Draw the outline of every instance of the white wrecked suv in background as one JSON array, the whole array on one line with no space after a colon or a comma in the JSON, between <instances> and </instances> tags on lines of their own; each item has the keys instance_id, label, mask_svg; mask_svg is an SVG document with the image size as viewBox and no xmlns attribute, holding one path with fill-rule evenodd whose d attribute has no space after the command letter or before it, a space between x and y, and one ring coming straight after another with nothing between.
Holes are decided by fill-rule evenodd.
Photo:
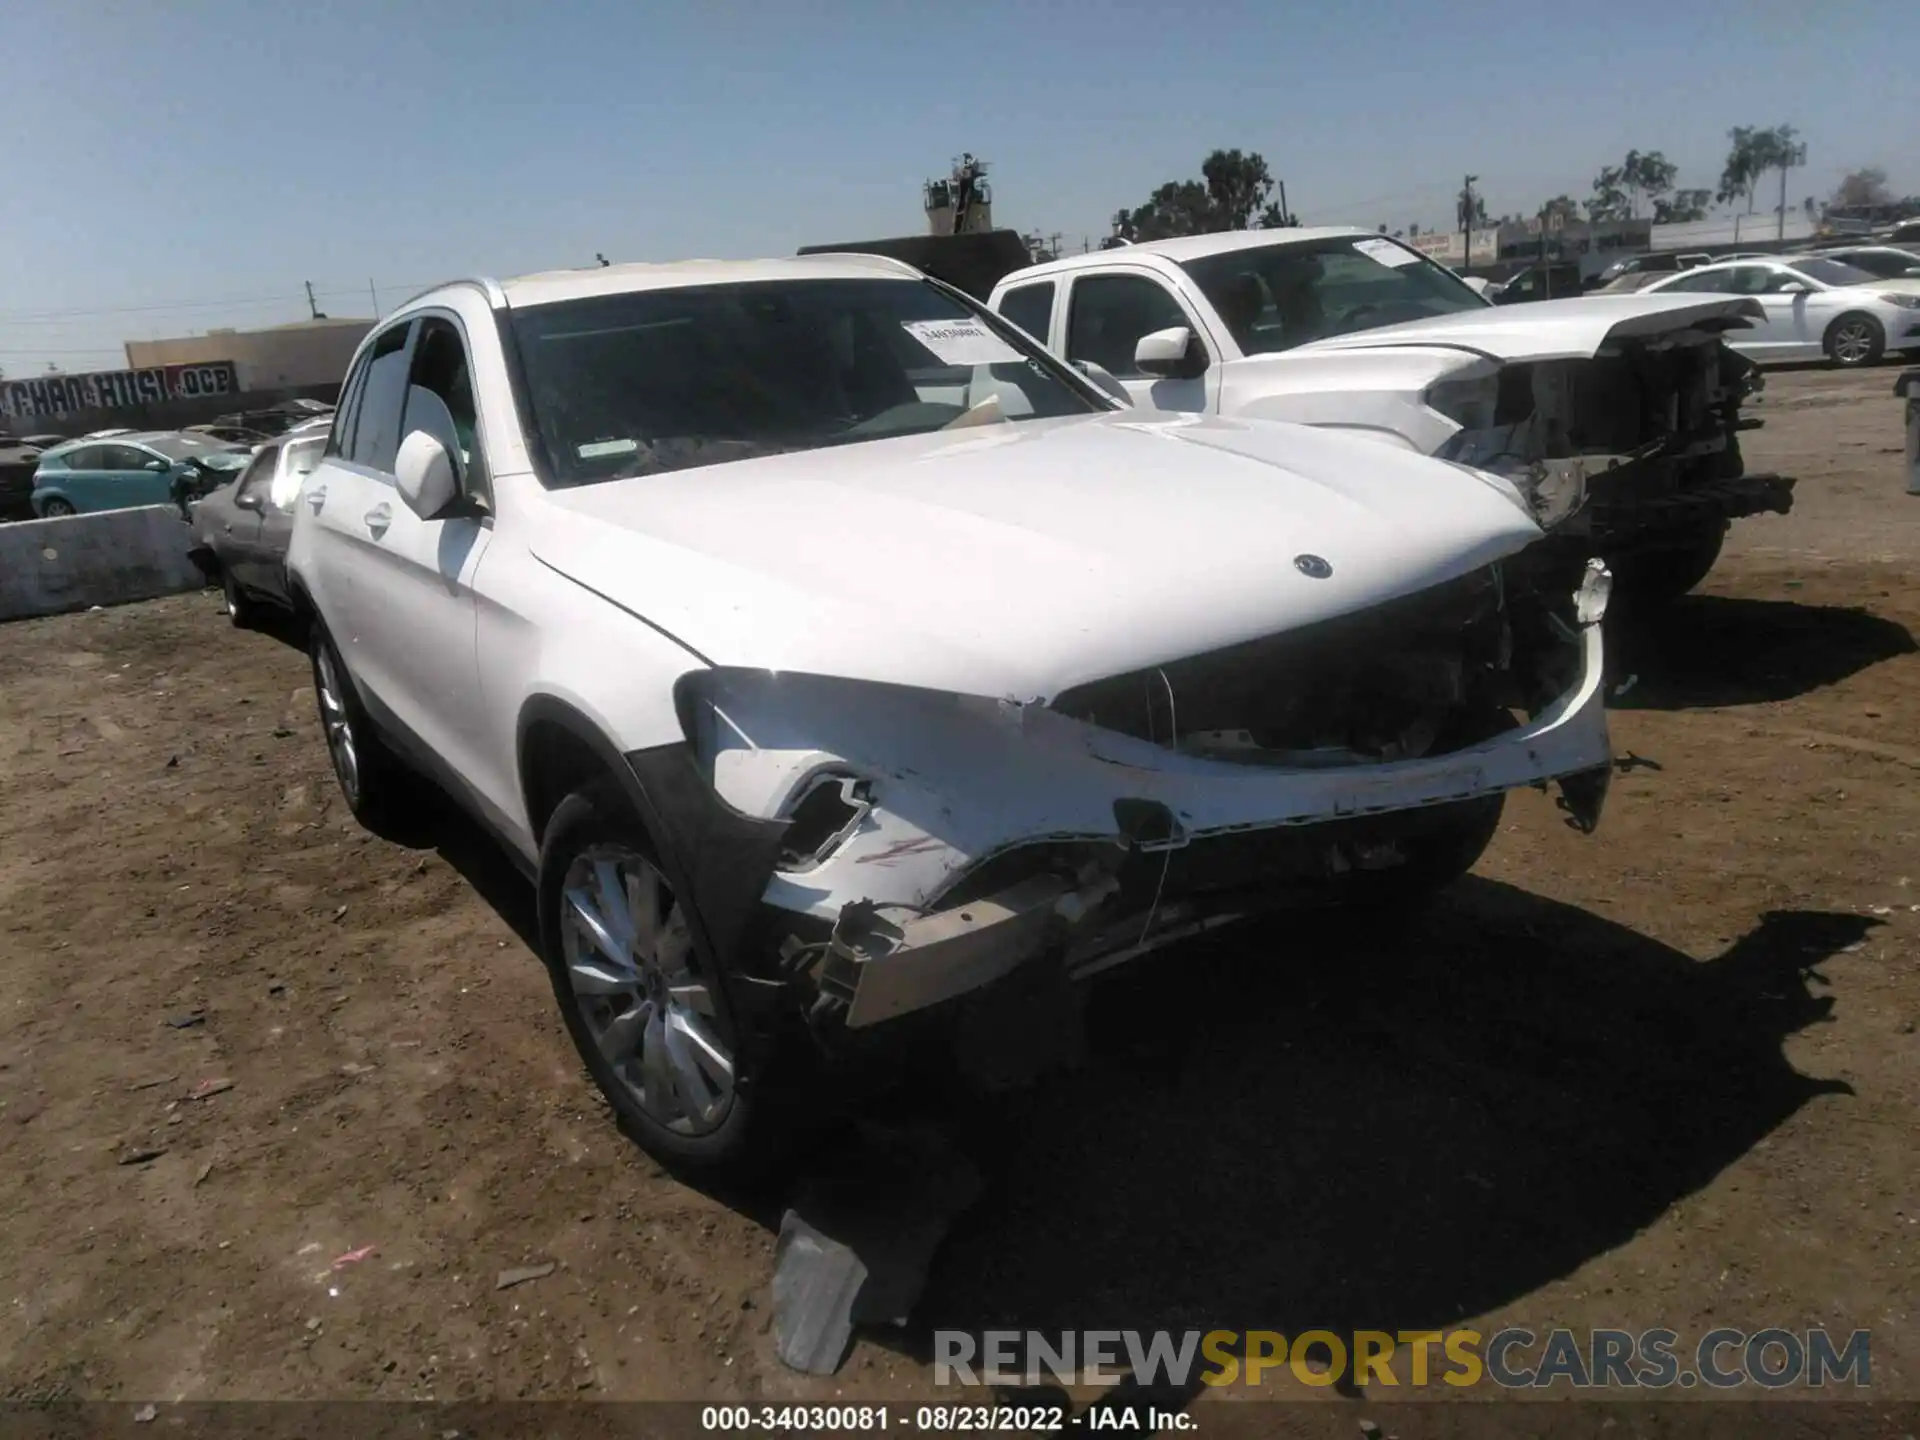
<instances>
[{"instance_id":1,"label":"white wrecked suv in background","mask_svg":"<svg viewBox=\"0 0 1920 1440\"><path fill-rule=\"evenodd\" d=\"M1014 271L996 284L990 306L1145 409L1291 421L1327 427L1500 473L1513 480L1553 539L1534 556L1564 581L1597 555L1615 571L1622 594L1654 603L1684 594L1708 574L1733 519L1790 509L1793 481L1774 474L1745 474L1737 433L1761 422L1740 416L1742 400L1759 386L1759 371L1719 338L1764 316L1756 300L1730 296L1603 295L1497 308L1453 272L1386 236L1349 227L1230 232L1127 245Z\"/></svg>"},{"instance_id":2,"label":"white wrecked suv in background","mask_svg":"<svg viewBox=\"0 0 1920 1440\"><path fill-rule=\"evenodd\" d=\"M1129 414L998 317L892 261L834 258L601 268L439 287L376 325L353 361L328 446L300 503L288 569L309 627L319 713L345 799L364 820L403 802L407 770L433 776L491 829L537 881L540 939L567 1025L595 1080L638 1138L663 1159L697 1166L753 1165L790 1131L804 1075L877 1041L1030 965L1078 975L1198 929L1279 904L1410 897L1465 873L1493 836L1507 789L1556 783L1573 824L1593 828L1610 774L1599 623L1608 577L1595 566L1576 593L1531 594L1508 582L1505 565L1542 536L1511 485L1469 469L1300 427Z\"/></svg>"}]
</instances>

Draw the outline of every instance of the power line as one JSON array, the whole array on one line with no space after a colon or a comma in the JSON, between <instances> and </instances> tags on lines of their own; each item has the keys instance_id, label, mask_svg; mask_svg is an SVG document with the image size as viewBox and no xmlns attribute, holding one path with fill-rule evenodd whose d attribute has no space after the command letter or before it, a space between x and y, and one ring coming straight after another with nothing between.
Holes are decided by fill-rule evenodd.
<instances>
[{"instance_id":1,"label":"power line","mask_svg":"<svg viewBox=\"0 0 1920 1440\"><path fill-rule=\"evenodd\" d=\"M64 309L0 311L0 324L55 323L98 316L151 313L195 309L236 308L281 304L299 304L304 294L303 287L295 286L283 293L261 296L187 300L141 305L88 307ZM360 295L365 287L357 283L350 286L314 290L317 296ZM383 288L411 291L423 290L434 281L414 284L383 282Z\"/></svg>"}]
</instances>

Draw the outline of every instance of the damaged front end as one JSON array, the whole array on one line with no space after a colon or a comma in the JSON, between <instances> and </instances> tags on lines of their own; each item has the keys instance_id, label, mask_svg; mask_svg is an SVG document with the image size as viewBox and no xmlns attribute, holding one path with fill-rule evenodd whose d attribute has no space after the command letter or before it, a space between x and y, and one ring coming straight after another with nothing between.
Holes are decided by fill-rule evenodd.
<instances>
[{"instance_id":1,"label":"damaged front end","mask_svg":"<svg viewBox=\"0 0 1920 1440\"><path fill-rule=\"evenodd\" d=\"M1500 564L1354 614L1070 689L1045 702L984 698L828 677L721 668L689 674L678 694L691 755L728 811L785 826L765 874L736 879L735 896L764 881L754 924L732 928L756 953L723 957L730 970L791 991L821 1032L857 1031L967 995L1044 956L1080 977L1203 929L1276 907L1362 898L1381 881L1442 882L1469 866L1491 835L1506 790L1557 783L1570 823L1587 832L1597 824L1611 767L1602 685L1601 620L1612 580L1598 562L1554 602L1511 589Z\"/></svg>"},{"instance_id":2,"label":"damaged front end","mask_svg":"<svg viewBox=\"0 0 1920 1440\"><path fill-rule=\"evenodd\" d=\"M1551 541L1534 558L1559 561L1559 576L1598 553L1635 588L1642 570L1680 551L1694 558L1704 576L1729 521L1765 513L1787 514L1795 481L1774 473L1745 473L1738 434L1763 423L1740 412L1765 383L1757 366L1722 343L1715 329L1702 325L1665 335L1612 341L1592 357L1480 366L1432 386L1427 404L1461 427L1437 456L1504 476L1519 489Z\"/></svg>"}]
</instances>

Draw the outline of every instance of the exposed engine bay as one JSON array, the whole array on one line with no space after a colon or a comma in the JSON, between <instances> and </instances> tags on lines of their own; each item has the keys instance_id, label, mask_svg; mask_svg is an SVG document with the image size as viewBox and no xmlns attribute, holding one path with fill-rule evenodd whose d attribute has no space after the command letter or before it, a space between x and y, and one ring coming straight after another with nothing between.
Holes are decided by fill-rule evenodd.
<instances>
[{"instance_id":1,"label":"exposed engine bay","mask_svg":"<svg viewBox=\"0 0 1920 1440\"><path fill-rule=\"evenodd\" d=\"M1502 475L1519 487L1561 558L1601 553L1615 566L1637 549L1717 542L1727 521L1761 513L1789 513L1794 481L1775 474L1745 474L1738 435L1763 423L1740 415L1744 403L1764 388L1759 368L1703 329L1647 340L1632 339L1610 345L1592 358L1508 364L1491 376L1436 385L1430 401L1464 426L1440 455Z\"/></svg>"},{"instance_id":2,"label":"exposed engine bay","mask_svg":"<svg viewBox=\"0 0 1920 1440\"><path fill-rule=\"evenodd\" d=\"M1497 828L1505 789L1558 781L1569 824L1591 831L1604 801L1610 764L1599 678L1599 627L1612 580L1596 563L1573 595L1513 588L1504 561L1364 611L1066 691L1045 706L1000 707L995 726L1036 769L1027 781L1005 769L959 763L998 780L963 796L945 791L936 823L897 782L922 779L915 766L874 777L852 764L818 768L795 794L768 917L781 973L813 994L808 1013L830 1031L862 1028L966 993L1048 953L1074 975L1089 974L1188 934L1278 906L1322 904L1394 884L1443 883L1471 865ZM964 749L956 733L928 737L949 753ZM717 694L733 723L745 720L746 707Z\"/></svg>"}]
</instances>

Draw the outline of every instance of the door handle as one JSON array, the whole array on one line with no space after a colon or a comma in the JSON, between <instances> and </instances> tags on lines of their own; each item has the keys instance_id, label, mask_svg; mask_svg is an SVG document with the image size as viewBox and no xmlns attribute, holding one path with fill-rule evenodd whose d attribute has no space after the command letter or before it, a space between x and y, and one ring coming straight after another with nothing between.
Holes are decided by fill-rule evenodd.
<instances>
[{"instance_id":1,"label":"door handle","mask_svg":"<svg viewBox=\"0 0 1920 1440\"><path fill-rule=\"evenodd\" d=\"M368 529L376 539L380 538L390 526L392 515L391 507L385 502L371 510L363 517Z\"/></svg>"},{"instance_id":2,"label":"door handle","mask_svg":"<svg viewBox=\"0 0 1920 1440\"><path fill-rule=\"evenodd\" d=\"M323 507L326 497L326 488L322 486L310 490L307 497L311 512L317 515Z\"/></svg>"}]
</instances>

